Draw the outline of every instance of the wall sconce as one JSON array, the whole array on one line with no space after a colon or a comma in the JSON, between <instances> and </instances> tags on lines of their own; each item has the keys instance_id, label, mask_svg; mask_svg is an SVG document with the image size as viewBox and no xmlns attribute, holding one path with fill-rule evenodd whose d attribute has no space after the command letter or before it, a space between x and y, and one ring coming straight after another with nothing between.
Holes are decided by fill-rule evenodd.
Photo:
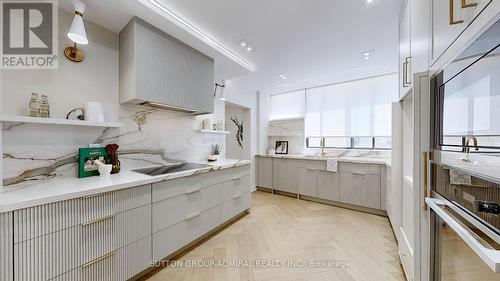
<instances>
[{"instance_id":1,"label":"wall sconce","mask_svg":"<svg viewBox=\"0 0 500 281\"><path fill-rule=\"evenodd\" d=\"M226 101L226 96L224 92L224 89L225 85L223 79L221 84L216 83L215 85L214 98L218 97L217 96L218 90L219 88L219 99L223 101Z\"/></svg>"},{"instance_id":2,"label":"wall sconce","mask_svg":"<svg viewBox=\"0 0 500 281\"><path fill-rule=\"evenodd\" d=\"M70 60L74 62L79 62L83 61L85 56L81 50L77 48L77 44L81 44L84 45L88 44L87 36L83 20L83 13L87 7L81 1L75 0L73 2L75 10L75 15L69 30L67 34L68 38L74 42L74 46L65 48L64 53L66 57Z\"/></svg>"}]
</instances>

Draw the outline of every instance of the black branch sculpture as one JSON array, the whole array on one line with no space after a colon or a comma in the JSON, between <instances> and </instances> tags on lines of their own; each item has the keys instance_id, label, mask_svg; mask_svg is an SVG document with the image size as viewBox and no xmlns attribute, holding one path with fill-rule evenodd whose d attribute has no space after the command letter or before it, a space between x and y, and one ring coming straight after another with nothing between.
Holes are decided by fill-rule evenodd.
<instances>
[{"instance_id":1,"label":"black branch sculpture","mask_svg":"<svg viewBox=\"0 0 500 281\"><path fill-rule=\"evenodd\" d=\"M243 121L239 122L236 116L232 117L229 119L235 124L237 128L236 139L242 150L243 148L243 129Z\"/></svg>"}]
</instances>

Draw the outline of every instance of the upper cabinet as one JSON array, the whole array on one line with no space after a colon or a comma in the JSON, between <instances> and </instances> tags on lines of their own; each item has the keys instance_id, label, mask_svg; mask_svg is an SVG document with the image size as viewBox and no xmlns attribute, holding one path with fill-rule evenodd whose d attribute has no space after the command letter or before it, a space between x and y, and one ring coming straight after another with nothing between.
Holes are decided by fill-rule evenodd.
<instances>
[{"instance_id":1,"label":"upper cabinet","mask_svg":"<svg viewBox=\"0 0 500 281\"><path fill-rule=\"evenodd\" d=\"M139 18L134 17L119 34L120 49L119 53L120 87L120 103L143 104L193 113L197 114L212 113L214 109L213 89L214 85L214 60L176 39Z\"/></svg>"},{"instance_id":2,"label":"upper cabinet","mask_svg":"<svg viewBox=\"0 0 500 281\"><path fill-rule=\"evenodd\" d=\"M431 51L431 64L435 62L476 18L493 0L431 0L432 10Z\"/></svg>"},{"instance_id":3,"label":"upper cabinet","mask_svg":"<svg viewBox=\"0 0 500 281\"><path fill-rule=\"evenodd\" d=\"M400 65L399 63L400 72L399 70L400 90L400 97L404 96L411 88L411 65L410 67L411 59L411 26L410 15L411 17L410 8L411 8L410 1L407 1L401 15L399 30L399 57Z\"/></svg>"}]
</instances>

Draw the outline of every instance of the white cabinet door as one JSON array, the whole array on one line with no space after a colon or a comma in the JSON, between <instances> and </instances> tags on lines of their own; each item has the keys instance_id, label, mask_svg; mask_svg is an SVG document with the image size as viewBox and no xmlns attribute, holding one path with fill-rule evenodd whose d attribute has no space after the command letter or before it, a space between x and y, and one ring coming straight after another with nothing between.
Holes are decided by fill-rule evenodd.
<instances>
[{"instance_id":1,"label":"white cabinet door","mask_svg":"<svg viewBox=\"0 0 500 281\"><path fill-rule=\"evenodd\" d=\"M411 15L410 11L411 7L410 0L408 0L403 11L402 16L400 20L399 33L399 74L399 81L400 97L404 96L411 88L411 47L411 25Z\"/></svg>"},{"instance_id":2,"label":"white cabinet door","mask_svg":"<svg viewBox=\"0 0 500 281\"><path fill-rule=\"evenodd\" d=\"M272 188L273 180L273 158L256 157L257 169L257 174L256 172L257 178L257 186L267 188Z\"/></svg>"},{"instance_id":3,"label":"white cabinet door","mask_svg":"<svg viewBox=\"0 0 500 281\"><path fill-rule=\"evenodd\" d=\"M432 0L432 36L431 61L433 62L439 58L446 50L460 35L470 24L493 0Z\"/></svg>"},{"instance_id":4,"label":"white cabinet door","mask_svg":"<svg viewBox=\"0 0 500 281\"><path fill-rule=\"evenodd\" d=\"M322 171L318 171L318 185L317 189L318 197L322 199L325 199L333 201L340 201L340 195L339 178L338 173L326 171L320 170Z\"/></svg>"},{"instance_id":5,"label":"white cabinet door","mask_svg":"<svg viewBox=\"0 0 500 281\"><path fill-rule=\"evenodd\" d=\"M12 211L7 213L0 213L0 276L0 280L11 281L13 280L13 251L12 251L14 243L13 238L13 220Z\"/></svg>"}]
</instances>

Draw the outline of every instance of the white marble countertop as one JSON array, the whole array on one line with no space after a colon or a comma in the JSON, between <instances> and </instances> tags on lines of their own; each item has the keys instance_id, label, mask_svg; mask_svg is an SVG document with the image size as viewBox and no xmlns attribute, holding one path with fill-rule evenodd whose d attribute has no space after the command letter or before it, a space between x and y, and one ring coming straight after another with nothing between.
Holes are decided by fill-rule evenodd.
<instances>
[{"instance_id":1,"label":"white marble countertop","mask_svg":"<svg viewBox=\"0 0 500 281\"><path fill-rule=\"evenodd\" d=\"M27 187L12 187L0 188L0 213L50 203L117 190L179 178L220 170L247 165L251 164L251 160L237 160L228 159L210 163L210 167L184 171L165 175L154 176L150 176L130 171L123 171L118 174L104 177L74 178L63 177L43 182Z\"/></svg>"},{"instance_id":2,"label":"white marble countertop","mask_svg":"<svg viewBox=\"0 0 500 281\"><path fill-rule=\"evenodd\" d=\"M339 162L362 163L367 164L378 164L382 165L391 166L391 159L387 157L381 157L359 156L344 156L338 157L320 156L310 155L312 156L304 155L279 155L263 154L259 154L258 157L276 158L285 159L308 160L326 161L330 159L336 160Z\"/></svg>"}]
</instances>

